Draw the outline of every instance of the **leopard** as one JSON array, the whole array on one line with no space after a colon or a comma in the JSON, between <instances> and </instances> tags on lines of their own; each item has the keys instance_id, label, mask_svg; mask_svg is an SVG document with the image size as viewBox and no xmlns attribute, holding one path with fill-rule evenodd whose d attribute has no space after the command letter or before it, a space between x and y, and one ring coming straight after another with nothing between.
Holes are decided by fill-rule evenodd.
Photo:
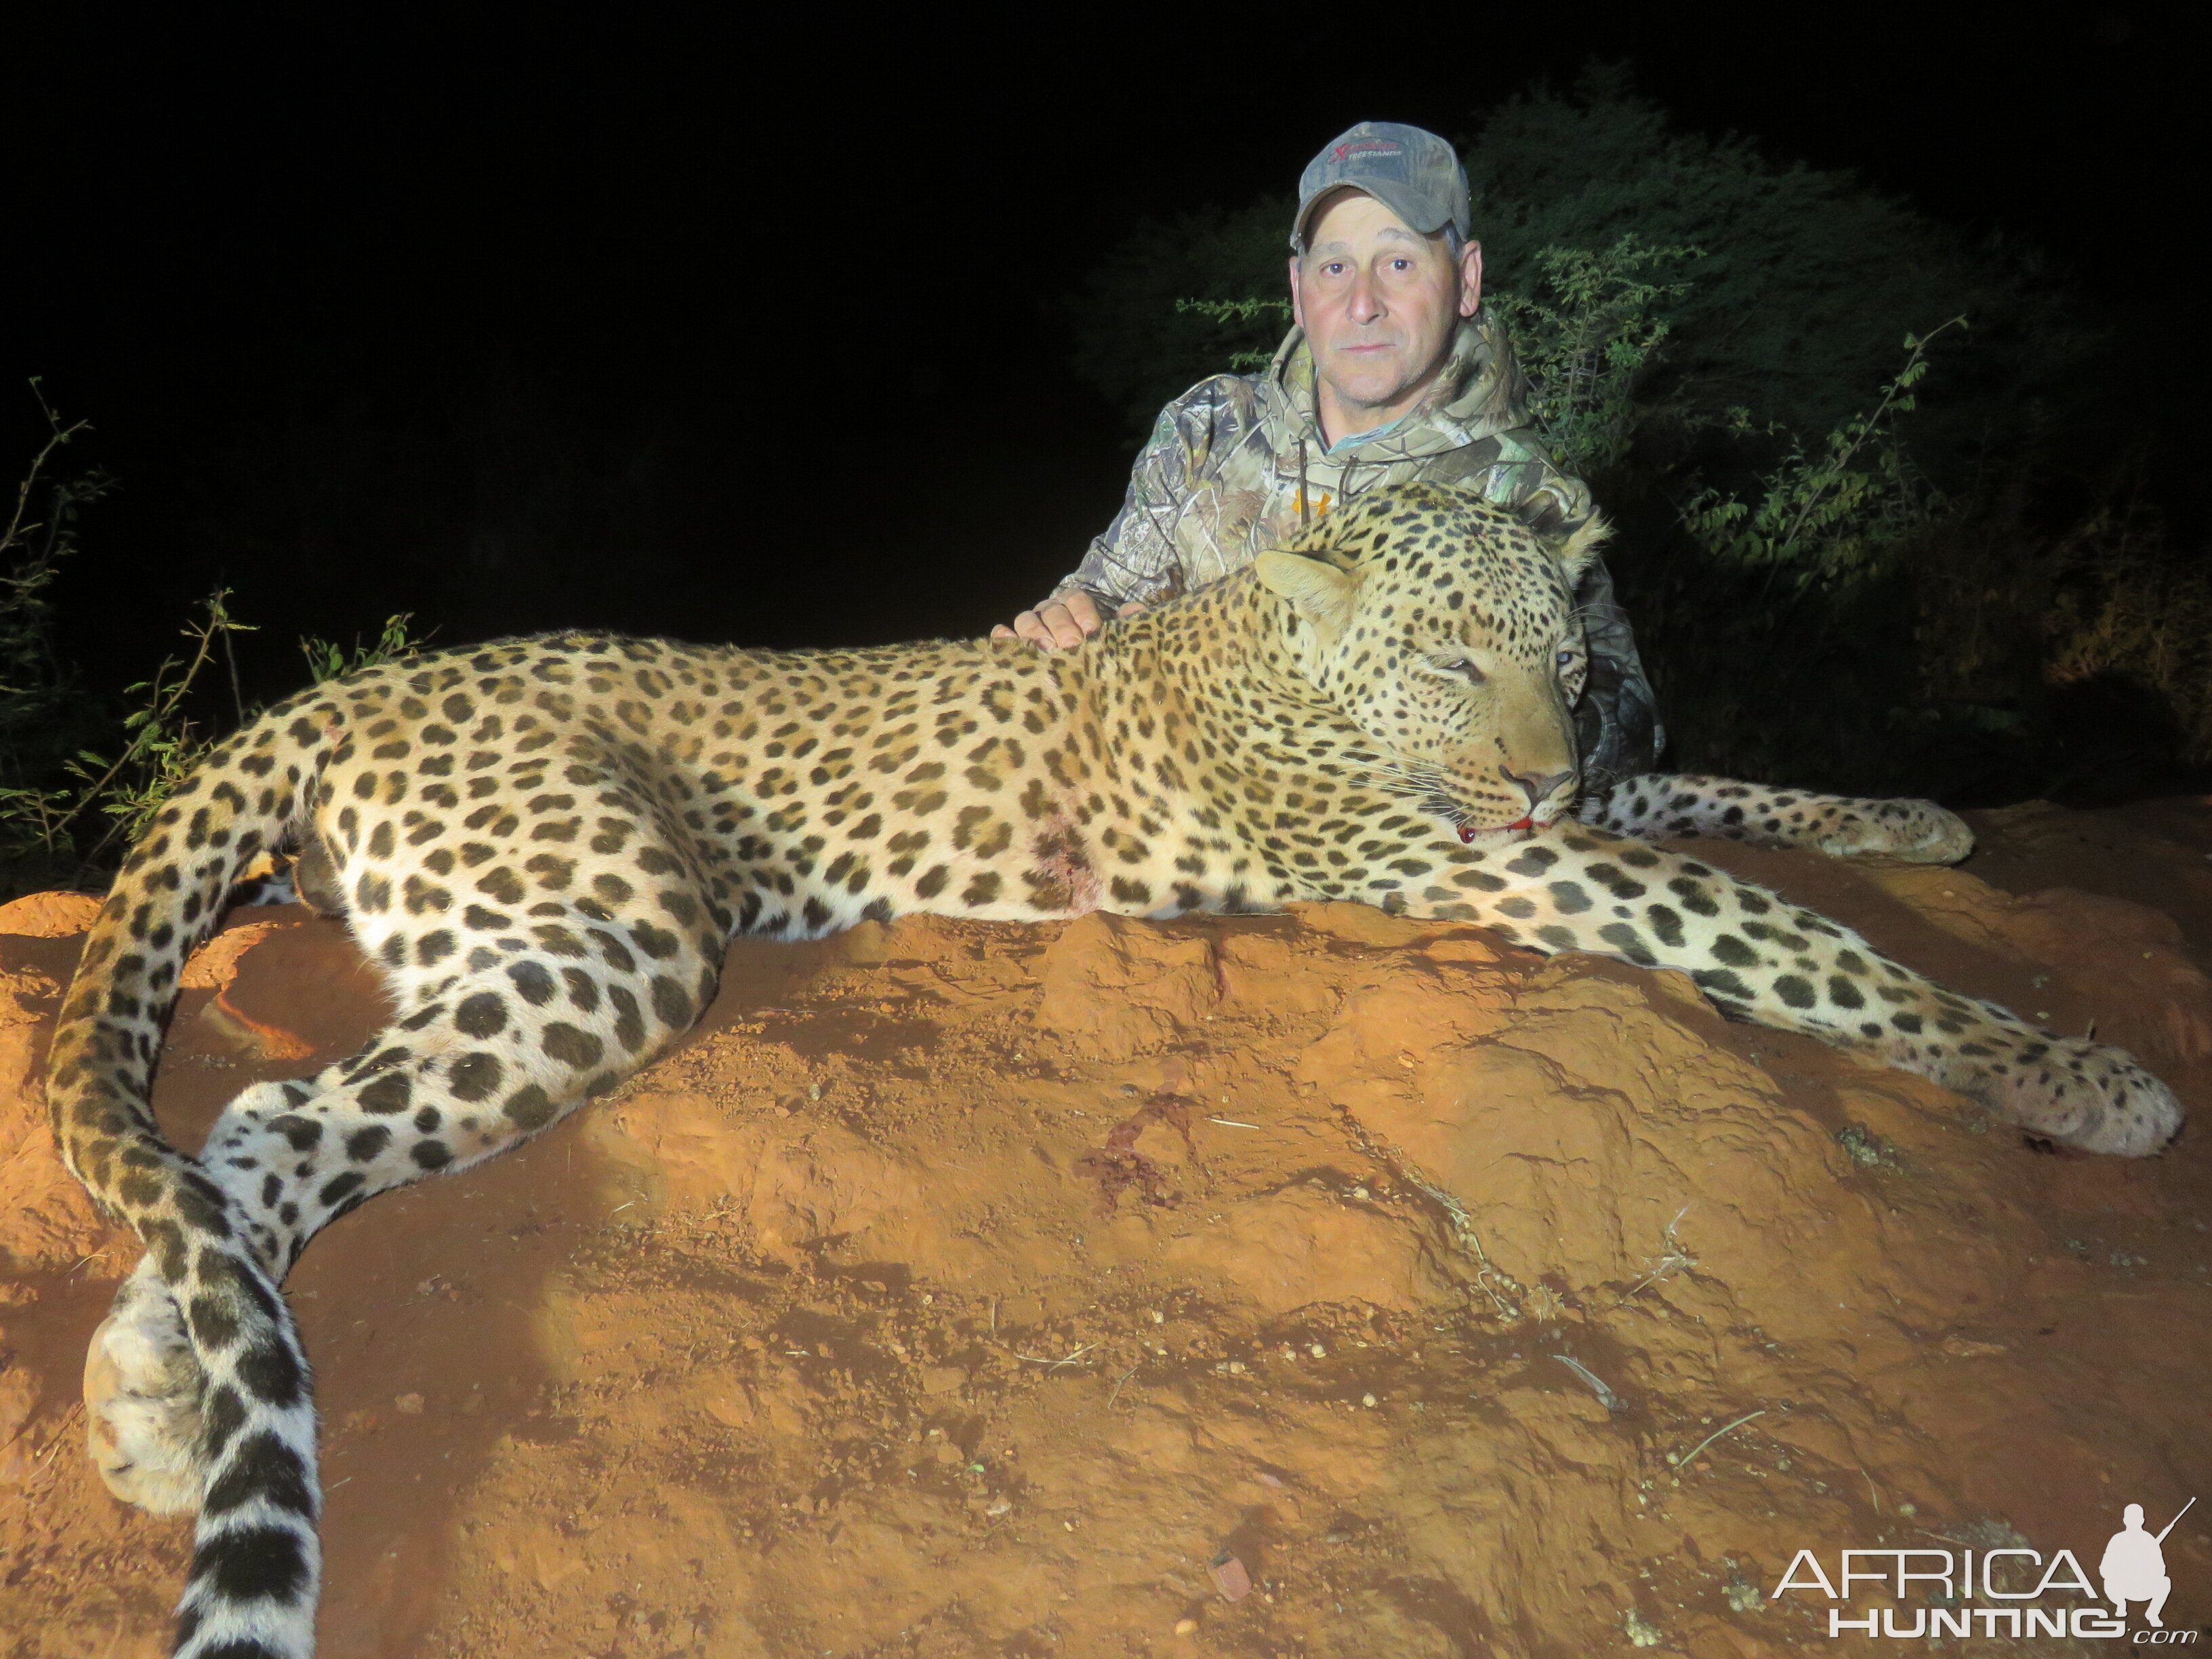
<instances>
[{"instance_id":1,"label":"leopard","mask_svg":"<svg viewBox=\"0 0 2212 1659\"><path fill-rule=\"evenodd\" d=\"M2173 1093L2124 1052L2036 1029L2001 1007L1943 989L1830 920L1654 840L1697 835L1935 862L1964 856L1972 831L1934 802L1861 800L1700 776L1645 776L1584 795L1572 721L1589 663L1574 592L1607 532L1598 520L1553 535L1467 491L1407 483L1339 506L1237 573L1050 653L1011 640L771 651L574 631L445 650L346 674L283 700L225 739L181 781L126 860L88 936L51 1048L48 1097L59 1153L101 1207L144 1243L87 1359L88 1443L112 1492L157 1514L197 1510L196 1547L174 1623L175 1651L198 1659L299 1659L313 1651L321 1573L316 1420L309 1360L282 1286L311 1238L374 1195L506 1152L666 1054L708 1006L733 937L801 939L919 911L1011 922L1273 911L1298 901L1359 901L1401 916L1470 922L1539 953L1588 952L1686 975L1725 1016L1814 1037L1936 1080L2038 1136L2100 1153L2152 1155L2182 1123ZM196 1157L163 1138L150 1086L184 966L258 859L297 853L307 895L341 917L389 990L392 1020L356 1053L306 1078L253 1084L225 1106Z\"/></svg>"}]
</instances>

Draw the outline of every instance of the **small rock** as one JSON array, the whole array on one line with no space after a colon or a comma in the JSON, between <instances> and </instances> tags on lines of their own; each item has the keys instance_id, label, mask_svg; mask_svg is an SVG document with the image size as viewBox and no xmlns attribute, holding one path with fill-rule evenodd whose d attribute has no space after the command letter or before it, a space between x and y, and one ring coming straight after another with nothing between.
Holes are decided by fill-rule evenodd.
<instances>
[{"instance_id":1,"label":"small rock","mask_svg":"<svg viewBox=\"0 0 2212 1659\"><path fill-rule=\"evenodd\" d=\"M396 1397L394 1402L395 1407L401 1414L417 1415L423 1413L425 1407L424 1396L418 1392L410 1392Z\"/></svg>"},{"instance_id":2,"label":"small rock","mask_svg":"<svg viewBox=\"0 0 2212 1659\"><path fill-rule=\"evenodd\" d=\"M47 939L68 937L88 931L100 909L102 900L94 895L62 891L33 893L0 906L0 933Z\"/></svg>"},{"instance_id":3,"label":"small rock","mask_svg":"<svg viewBox=\"0 0 2212 1659\"><path fill-rule=\"evenodd\" d=\"M1178 1620L1174 1628L1174 1633L1178 1636L1188 1636L1195 1632L1198 1628L1198 1622L1195 1619L1186 1617Z\"/></svg>"},{"instance_id":4,"label":"small rock","mask_svg":"<svg viewBox=\"0 0 2212 1659\"><path fill-rule=\"evenodd\" d=\"M1213 1561L1210 1570L1214 1586L1223 1598L1233 1603L1242 1600L1251 1592L1252 1586L1248 1571L1239 1559L1225 1551Z\"/></svg>"}]
</instances>

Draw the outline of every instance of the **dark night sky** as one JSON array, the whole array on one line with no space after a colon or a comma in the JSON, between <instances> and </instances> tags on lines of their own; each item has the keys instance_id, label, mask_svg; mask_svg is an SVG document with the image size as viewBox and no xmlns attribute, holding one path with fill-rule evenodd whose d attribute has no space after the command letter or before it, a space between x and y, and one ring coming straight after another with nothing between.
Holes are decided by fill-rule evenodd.
<instances>
[{"instance_id":1,"label":"dark night sky","mask_svg":"<svg viewBox=\"0 0 2212 1659\"><path fill-rule=\"evenodd\" d=\"M82 451L123 477L124 493L98 509L62 595L74 645L100 676L143 666L194 595L226 579L266 632L251 648L265 690L298 678L289 641L303 629L351 633L407 608L449 641L577 621L754 642L840 642L981 629L1066 571L1118 501L1128 449L1113 415L1069 375L1059 298L1134 218L1285 186L1322 141L1370 113L1458 133L1540 74L1564 82L1590 57L1630 59L1640 87L1692 129L1744 131L1820 167L1850 167L1941 218L2045 246L2117 330L2116 371L2176 457L2201 448L2192 167L2204 56L2172 9L2092 5L1971 27L1950 10L1666 8L1284 9L1052 13L1052 32L883 24L828 9L814 30L650 20L511 30L291 21L251 29L75 20L50 34L14 21L0 51L9 193L0 422L9 470L36 436L24 376L100 428ZM596 556L535 559L526 526L594 514ZM484 483L551 475L596 480L576 501Z\"/></svg>"}]
</instances>

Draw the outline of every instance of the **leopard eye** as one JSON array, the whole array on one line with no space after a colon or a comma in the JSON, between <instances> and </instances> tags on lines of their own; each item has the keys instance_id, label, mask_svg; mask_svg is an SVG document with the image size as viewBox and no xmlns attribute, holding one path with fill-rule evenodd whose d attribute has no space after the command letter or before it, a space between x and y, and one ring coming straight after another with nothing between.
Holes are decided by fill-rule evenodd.
<instances>
[{"instance_id":1,"label":"leopard eye","mask_svg":"<svg viewBox=\"0 0 2212 1659\"><path fill-rule=\"evenodd\" d=\"M1448 672L1462 675L1473 684L1484 684L1487 677L1470 659L1460 658L1446 661L1443 665Z\"/></svg>"},{"instance_id":2,"label":"leopard eye","mask_svg":"<svg viewBox=\"0 0 2212 1659\"><path fill-rule=\"evenodd\" d=\"M1571 665L1577 659L1577 653L1571 649L1563 649L1558 653L1557 661L1559 666L1564 669Z\"/></svg>"}]
</instances>

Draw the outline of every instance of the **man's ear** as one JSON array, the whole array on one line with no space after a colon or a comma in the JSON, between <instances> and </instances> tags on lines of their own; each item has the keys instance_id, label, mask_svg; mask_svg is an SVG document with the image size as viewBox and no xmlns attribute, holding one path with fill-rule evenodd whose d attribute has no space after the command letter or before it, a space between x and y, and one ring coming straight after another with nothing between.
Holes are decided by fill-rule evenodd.
<instances>
[{"instance_id":1,"label":"man's ear","mask_svg":"<svg viewBox=\"0 0 2212 1659\"><path fill-rule=\"evenodd\" d=\"M1294 252L1288 261L1288 277L1293 322L1302 329L1304 325L1302 302L1302 256Z\"/></svg>"},{"instance_id":2,"label":"man's ear","mask_svg":"<svg viewBox=\"0 0 2212 1659\"><path fill-rule=\"evenodd\" d=\"M1481 244L1471 240L1462 251L1460 262L1461 291L1458 310L1462 317L1472 317L1480 307L1482 287L1483 268Z\"/></svg>"},{"instance_id":3,"label":"man's ear","mask_svg":"<svg viewBox=\"0 0 2212 1659\"><path fill-rule=\"evenodd\" d=\"M1318 626L1339 631L1349 623L1357 584L1347 574L1321 560L1275 550L1260 552L1254 562L1257 576L1263 587L1291 602L1301 614Z\"/></svg>"}]
</instances>

